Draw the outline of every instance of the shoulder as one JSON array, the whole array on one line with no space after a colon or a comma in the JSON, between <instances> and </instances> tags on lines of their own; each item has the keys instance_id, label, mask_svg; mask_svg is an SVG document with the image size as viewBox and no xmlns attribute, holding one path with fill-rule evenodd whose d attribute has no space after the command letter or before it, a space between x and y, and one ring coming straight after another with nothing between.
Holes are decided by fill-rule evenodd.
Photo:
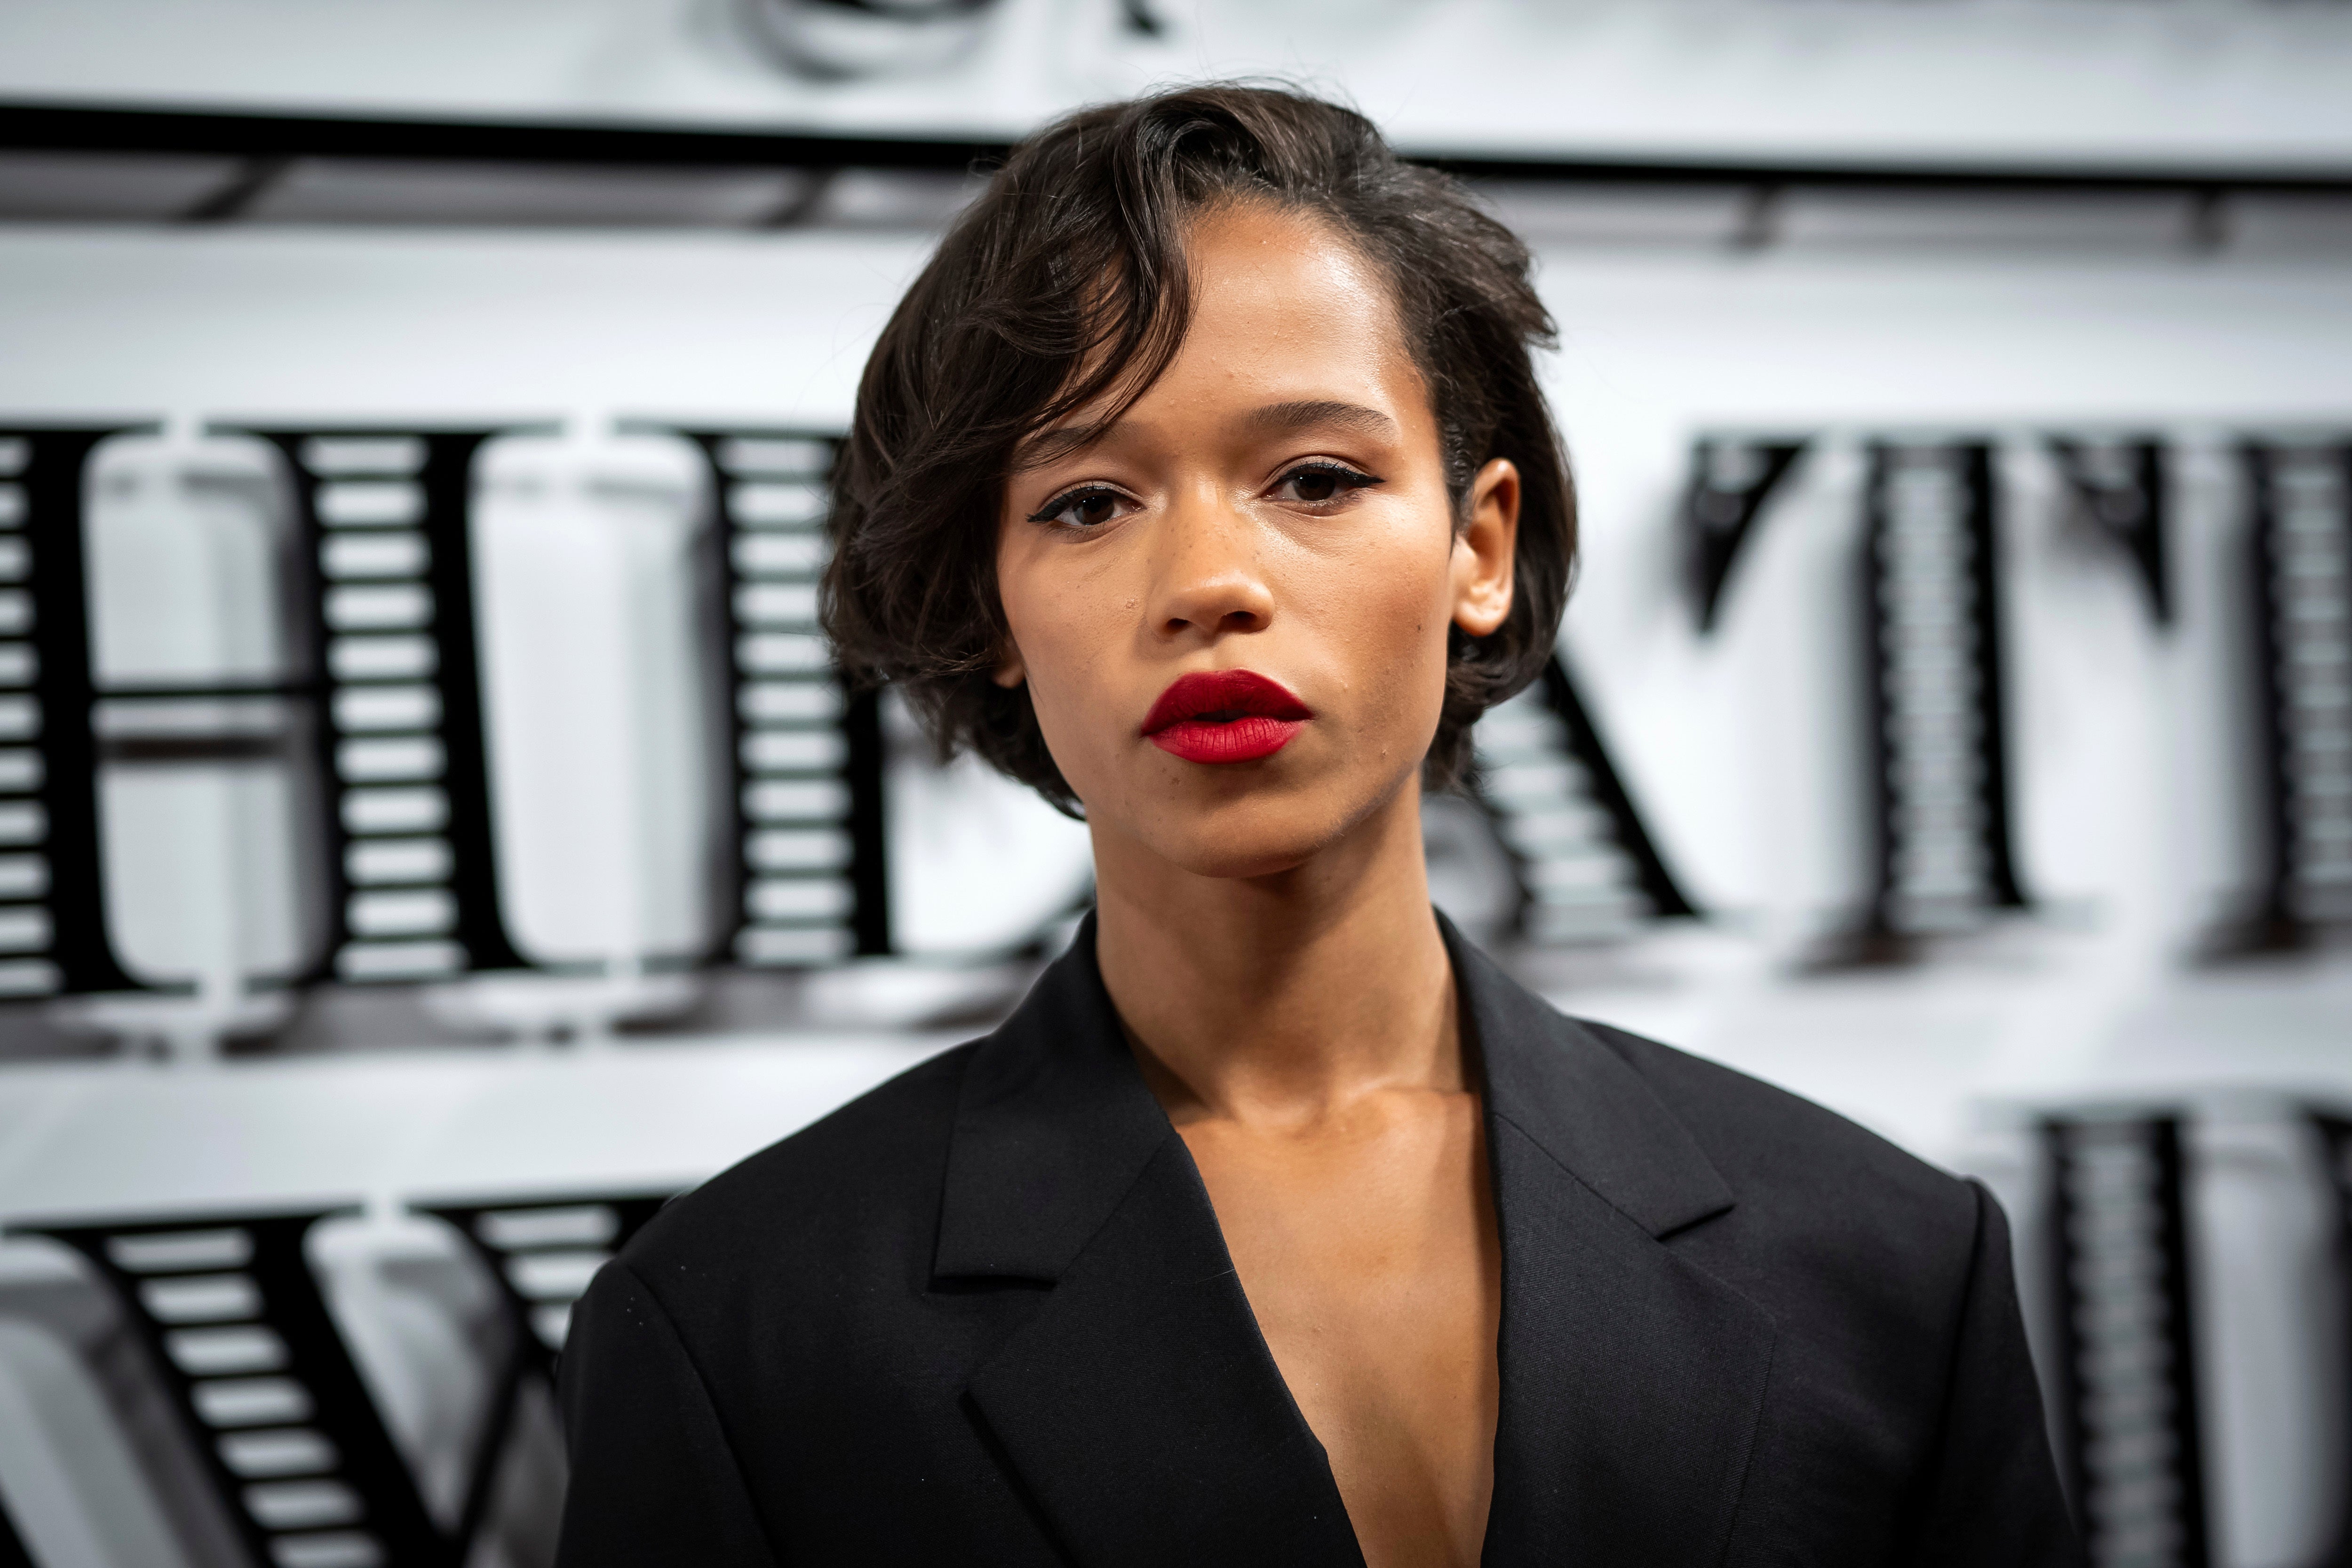
<instances>
[{"instance_id":1,"label":"shoulder","mask_svg":"<svg viewBox=\"0 0 2352 1568\"><path fill-rule=\"evenodd\" d=\"M962 1079L976 1045L969 1044L931 1058L740 1163L671 1202L624 1248L619 1258L674 1315L698 1315L697 1308L791 1289L796 1277L819 1278L838 1270L853 1252L919 1245L935 1224L948 1149Z\"/></svg>"},{"instance_id":2,"label":"shoulder","mask_svg":"<svg viewBox=\"0 0 2352 1568\"><path fill-rule=\"evenodd\" d=\"M1732 1191L1748 1228L1763 1228L1792 1248L1814 1240L1879 1268L1905 1262L1934 1269L1966 1267L1990 1200L1977 1185L1948 1173L1810 1100L1713 1061L1607 1025L1580 1018L1570 1021L1631 1068L1690 1134Z\"/></svg>"}]
</instances>

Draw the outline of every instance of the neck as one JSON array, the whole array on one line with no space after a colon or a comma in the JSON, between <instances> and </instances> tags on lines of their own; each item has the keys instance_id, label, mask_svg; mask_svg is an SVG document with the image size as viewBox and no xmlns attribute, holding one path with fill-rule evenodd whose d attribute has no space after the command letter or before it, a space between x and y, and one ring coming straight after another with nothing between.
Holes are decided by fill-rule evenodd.
<instances>
[{"instance_id":1,"label":"neck","mask_svg":"<svg viewBox=\"0 0 2352 1568\"><path fill-rule=\"evenodd\" d=\"M1174 1117L1304 1118L1323 1114L1368 1091L1403 1087L1459 1090L1465 1084L1451 965L1429 901L1415 781L1343 838L1292 869L1257 878L1214 878L1185 871L1136 842L1097 831L1097 954L1102 975L1152 1086Z\"/></svg>"}]
</instances>

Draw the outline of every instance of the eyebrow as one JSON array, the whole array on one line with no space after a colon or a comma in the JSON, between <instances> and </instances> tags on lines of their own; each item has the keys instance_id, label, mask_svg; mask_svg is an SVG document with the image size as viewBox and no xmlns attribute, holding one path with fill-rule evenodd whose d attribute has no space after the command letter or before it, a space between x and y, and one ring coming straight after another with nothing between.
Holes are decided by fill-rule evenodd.
<instances>
[{"instance_id":1,"label":"eyebrow","mask_svg":"<svg viewBox=\"0 0 2352 1568\"><path fill-rule=\"evenodd\" d=\"M1246 433L1262 437L1289 435L1318 427L1340 427L1377 439L1395 440L1401 433L1396 421L1385 413L1369 406L1329 399L1304 399L1265 405L1249 412L1240 422ZM1014 458L1016 468L1034 468L1095 446L1110 434L1117 421L1088 424L1066 424L1038 434L1024 443Z\"/></svg>"},{"instance_id":2,"label":"eyebrow","mask_svg":"<svg viewBox=\"0 0 2352 1568\"><path fill-rule=\"evenodd\" d=\"M1243 426L1254 434L1265 436L1288 435L1317 426L1338 426L1379 439L1395 439L1400 433L1396 422L1389 416L1371 407L1334 400L1298 400L1264 405L1246 416Z\"/></svg>"}]
</instances>

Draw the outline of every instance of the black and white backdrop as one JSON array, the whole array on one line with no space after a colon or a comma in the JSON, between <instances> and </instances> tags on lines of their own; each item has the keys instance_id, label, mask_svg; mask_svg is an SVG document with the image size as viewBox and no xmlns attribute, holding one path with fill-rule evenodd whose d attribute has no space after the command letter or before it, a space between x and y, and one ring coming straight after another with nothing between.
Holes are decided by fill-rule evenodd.
<instances>
[{"instance_id":1,"label":"black and white backdrop","mask_svg":"<svg viewBox=\"0 0 2352 1568\"><path fill-rule=\"evenodd\" d=\"M571 1297L660 1200L1003 1013L1088 900L1084 829L971 763L937 767L891 696L843 691L812 622L825 474L871 337L988 153L1057 108L1186 75L1274 70L1354 96L1414 153L1451 160L1536 244L1564 344L1547 369L1585 498L1585 564L1554 670L1480 727L1478 788L1427 813L1438 897L1554 1000L1780 1081L1998 1189L2011 1206L2053 1417L2097 1561L2278 1568L2352 1561L2352 7L2326 5L1704 0L1557 7L1049 2L383 5L328 18L277 0L86 0L0 16L0 1563L543 1563L562 1471L544 1384Z\"/></svg>"}]
</instances>

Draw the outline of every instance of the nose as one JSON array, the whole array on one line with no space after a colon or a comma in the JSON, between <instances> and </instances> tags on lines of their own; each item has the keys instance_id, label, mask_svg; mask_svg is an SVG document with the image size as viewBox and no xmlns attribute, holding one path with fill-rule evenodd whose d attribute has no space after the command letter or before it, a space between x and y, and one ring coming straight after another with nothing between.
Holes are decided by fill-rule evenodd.
<instances>
[{"instance_id":1,"label":"nose","mask_svg":"<svg viewBox=\"0 0 2352 1568\"><path fill-rule=\"evenodd\" d=\"M1209 641L1223 634L1259 632L1270 626L1274 612L1273 594L1258 558L1256 533L1252 521L1222 497L1195 493L1171 508L1164 517L1155 549L1150 624L1158 636L1171 639L1192 637Z\"/></svg>"}]
</instances>

